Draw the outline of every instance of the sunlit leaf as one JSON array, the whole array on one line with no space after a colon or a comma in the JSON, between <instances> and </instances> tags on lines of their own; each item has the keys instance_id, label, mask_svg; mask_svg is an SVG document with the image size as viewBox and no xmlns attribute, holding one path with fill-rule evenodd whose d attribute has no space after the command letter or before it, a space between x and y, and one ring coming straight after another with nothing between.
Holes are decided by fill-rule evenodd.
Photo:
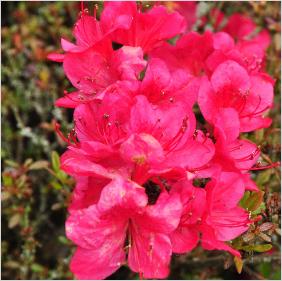
<instances>
[{"instance_id":1,"label":"sunlit leaf","mask_svg":"<svg viewBox=\"0 0 282 281\"><path fill-rule=\"evenodd\" d=\"M236 256L235 255L234 260L235 266L238 273L240 274L242 271L243 266L243 262L242 259Z\"/></svg>"}]
</instances>

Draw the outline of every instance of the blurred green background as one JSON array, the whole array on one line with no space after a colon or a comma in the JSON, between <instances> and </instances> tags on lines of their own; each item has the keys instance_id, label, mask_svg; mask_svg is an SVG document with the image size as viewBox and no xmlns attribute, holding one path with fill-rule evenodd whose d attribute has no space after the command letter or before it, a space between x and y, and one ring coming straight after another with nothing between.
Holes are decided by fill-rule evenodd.
<instances>
[{"instance_id":1,"label":"blurred green background","mask_svg":"<svg viewBox=\"0 0 282 281\"><path fill-rule=\"evenodd\" d=\"M75 182L59 169L59 156L67 147L57 136L53 129L55 120L61 123L63 132L71 131L72 111L54 107L54 101L63 94L63 90L70 88L70 84L65 77L61 65L48 61L45 56L52 51L59 50L60 37L72 38L71 31L80 9L80 2L1 2L2 19L1 34L2 43L1 47L2 63L1 73L2 113L2 144L1 151L2 173L2 233L1 252L2 279L74 279L68 268L69 261L74 247L65 237L64 224L67 215L66 208ZM256 181L263 192L263 221L273 223L276 227L273 231L263 232L256 229L251 232L253 236L249 243L266 243L274 245L271 250L263 253L250 246L244 253L244 264L242 274L237 274L232 257L219 251L205 252L198 248L188 255L173 257L169 279L280 279L280 174L279 169L270 169L254 173ZM268 163L280 161L280 49L280 2L201 2L199 9L201 16L216 6L228 15L236 12L240 12L251 16L258 26L267 28L272 35L272 43L267 56L268 63L267 70L276 79L275 94L275 105L270 114L273 119L273 125L269 128L245 136L262 146L262 160ZM123 267L108 279L138 279L137 275ZM90 10L94 3L88 3Z\"/></svg>"}]
</instances>

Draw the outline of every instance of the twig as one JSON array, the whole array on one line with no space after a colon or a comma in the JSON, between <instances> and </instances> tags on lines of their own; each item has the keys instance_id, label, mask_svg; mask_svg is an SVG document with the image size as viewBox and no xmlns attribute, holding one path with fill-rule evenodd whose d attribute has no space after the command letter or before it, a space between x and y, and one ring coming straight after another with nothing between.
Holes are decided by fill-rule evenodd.
<instances>
[{"instance_id":1,"label":"twig","mask_svg":"<svg viewBox=\"0 0 282 281\"><path fill-rule=\"evenodd\" d=\"M224 256L220 255L222 256L212 257L204 259L195 258L191 260L179 261L180 262L187 264L191 267L194 266L204 267L211 266L222 266L224 262L228 257ZM264 254L260 255L254 256L250 259L245 259L243 260L244 264L254 264L259 263L263 261L277 261L281 259L281 256L277 254L273 254L271 255L267 254Z\"/></svg>"},{"instance_id":2,"label":"twig","mask_svg":"<svg viewBox=\"0 0 282 281\"><path fill-rule=\"evenodd\" d=\"M263 276L256 272L252 270L249 266L245 265L243 268L243 269L246 273L252 277L253 277L258 280L265 280L265 278Z\"/></svg>"}]
</instances>

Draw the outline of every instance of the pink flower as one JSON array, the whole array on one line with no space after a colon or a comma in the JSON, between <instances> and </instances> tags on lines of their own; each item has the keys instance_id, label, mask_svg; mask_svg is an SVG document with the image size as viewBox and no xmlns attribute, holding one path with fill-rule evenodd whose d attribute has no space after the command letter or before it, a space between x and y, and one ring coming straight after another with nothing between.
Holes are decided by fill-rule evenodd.
<instances>
[{"instance_id":1,"label":"pink flower","mask_svg":"<svg viewBox=\"0 0 282 281\"><path fill-rule=\"evenodd\" d=\"M70 214L66 224L67 237L78 246L71 260L71 270L77 279L101 279L109 276L125 263L142 277L155 279L168 277L171 253L188 253L200 243L205 250L224 250L240 258L240 251L231 247L232 240L244 233L254 221L250 219L248 212L238 205L246 190L258 190L249 171L278 165L258 167L256 163L260 155L260 148L251 141L241 138L241 134L270 126L271 119L264 116L272 106L274 81L265 71L265 52L271 40L266 29L256 33L256 26L252 19L237 13L224 22L224 13L214 9L210 12L214 20L211 24L217 32L206 31L202 34L195 32L183 33L195 23L196 3L166 3L165 6L156 4L149 9L133 2L104 2L104 8L97 21L95 8L93 17L83 8L73 31L75 43L62 38L61 43L64 54L50 54L49 58L63 63L63 69L75 90L56 101L56 105L74 109L74 127L66 138L56 125L57 134L68 143L68 148L61 158L61 169L75 178L76 183L68 209Z\"/></svg>"},{"instance_id":2,"label":"pink flower","mask_svg":"<svg viewBox=\"0 0 282 281\"><path fill-rule=\"evenodd\" d=\"M144 188L129 181L125 181L119 178L104 187L99 202L84 209L73 211L67 221L66 226L67 235L78 247L71 261L71 269L77 278L82 279L101 279L108 276L119 268L126 261L126 249L128 249L128 265L134 271L147 278L165 278L168 274L170 257L172 253L170 240L168 234L172 232L178 225L182 207L178 194L170 195L163 191L157 199L151 197L154 192L155 184L149 181Z\"/></svg>"},{"instance_id":3,"label":"pink flower","mask_svg":"<svg viewBox=\"0 0 282 281\"><path fill-rule=\"evenodd\" d=\"M211 162L215 165L219 165L222 170L245 174L257 161L260 155L260 151L258 147L253 143L247 140L242 140L238 139L240 131L240 124L237 112L232 108L225 108L221 109L215 119L214 128L214 136L216 140L215 147L215 155Z\"/></svg>"},{"instance_id":4,"label":"pink flower","mask_svg":"<svg viewBox=\"0 0 282 281\"><path fill-rule=\"evenodd\" d=\"M166 62L170 70L171 69L182 69L182 71L186 71L194 76L199 76L203 70L205 66L205 61L210 54L213 50L213 40L211 31L207 31L202 35L196 32L190 32L181 37L177 42L175 46L168 44L164 44L159 48L152 52L152 57L159 58Z\"/></svg>"},{"instance_id":5,"label":"pink flower","mask_svg":"<svg viewBox=\"0 0 282 281\"><path fill-rule=\"evenodd\" d=\"M196 18L197 7L197 3L193 1L167 1L161 3L167 7L169 11L176 11L185 18L187 25L187 30L191 30L192 26L196 23L197 17Z\"/></svg>"},{"instance_id":6,"label":"pink flower","mask_svg":"<svg viewBox=\"0 0 282 281\"><path fill-rule=\"evenodd\" d=\"M227 24L224 28L224 31L229 33L233 38L239 39L243 39L254 31L256 27L255 23L248 17L240 14L236 13L229 17Z\"/></svg>"},{"instance_id":7,"label":"pink flower","mask_svg":"<svg viewBox=\"0 0 282 281\"><path fill-rule=\"evenodd\" d=\"M204 189L194 187L190 182L186 181L178 183L176 188L180 191L183 207L183 211L178 228L170 235L174 252L179 253L186 253L196 247L200 239L199 233L201 233L201 241L203 249L212 250L216 249L228 251L234 255L240 256L240 253L224 243L235 238L247 230L250 222L247 211L237 206L239 201L243 195L245 189L243 181L234 173L222 173L218 179L210 181Z\"/></svg>"},{"instance_id":8,"label":"pink flower","mask_svg":"<svg viewBox=\"0 0 282 281\"><path fill-rule=\"evenodd\" d=\"M143 59L143 54L141 48L128 47L124 47L116 51L104 49L104 47L99 48L96 44L94 47L90 48L83 52L69 52L65 55L63 65L65 73L77 91L70 94L66 94L66 96L57 100L55 105L66 107L74 107L81 103L98 98L96 99L101 99L107 91L111 91L116 88L134 88L138 87L138 76L147 63Z\"/></svg>"},{"instance_id":9,"label":"pink flower","mask_svg":"<svg viewBox=\"0 0 282 281\"><path fill-rule=\"evenodd\" d=\"M127 14L132 20L129 29L117 30L114 32L111 38L114 42L129 46L137 46L141 47L144 53L147 53L158 46L165 40L169 39L185 31L186 27L185 19L177 13L168 13L165 7L161 6L155 6L147 12L143 13L137 9L136 3L132 2L105 2L105 6L102 17L106 17L109 22L114 21L116 16L121 14L126 10Z\"/></svg>"},{"instance_id":10,"label":"pink flower","mask_svg":"<svg viewBox=\"0 0 282 281\"><path fill-rule=\"evenodd\" d=\"M109 17L114 16L109 13L109 10L107 14L102 14L100 22L96 18L97 7L94 8L94 16L90 16L87 9L81 11L80 17L74 25L73 34L76 40L76 44L72 43L65 39L61 37L61 43L62 49L66 52L80 52L84 51L93 46L97 44L102 44L105 48L109 48L111 46L111 42L109 39L109 35L116 30L121 29L128 29L131 24L132 18L130 15L130 4L126 6L129 10L125 9L119 14L115 14L113 19ZM51 53L48 57L49 59L60 62L63 62L65 56L62 54Z\"/></svg>"},{"instance_id":11,"label":"pink flower","mask_svg":"<svg viewBox=\"0 0 282 281\"><path fill-rule=\"evenodd\" d=\"M256 26L252 19L244 15L238 14L240 13L236 13L231 16L230 16L226 25L223 29L223 31L229 33L234 39L238 39L240 44L240 42L250 42L259 44L263 49L264 51L269 46L270 42L270 37L269 32L265 29L264 29L259 32L255 32Z\"/></svg>"},{"instance_id":12,"label":"pink flower","mask_svg":"<svg viewBox=\"0 0 282 281\"><path fill-rule=\"evenodd\" d=\"M61 168L71 175L89 176L113 178L118 174L142 184L153 176L181 169L183 174L187 170L195 170L210 161L214 153L214 146L211 140L200 132L195 137L195 118L190 109L185 109L181 106L174 105L168 108L160 109L150 104L144 96L138 95L133 101L126 95L112 93L105 96L102 102L94 102L83 104L76 108L75 113L76 130L80 143L76 146L70 146L69 151L64 154L61 160Z\"/></svg>"},{"instance_id":13,"label":"pink flower","mask_svg":"<svg viewBox=\"0 0 282 281\"><path fill-rule=\"evenodd\" d=\"M210 80L203 78L199 92L199 96L198 101L202 112L206 120L213 124L216 116L222 108L232 108L237 112L240 123L240 132L247 132L270 126L271 122L271 118L265 118L261 115L272 106L273 98L273 81L267 76L262 73L251 75L244 68L234 61L228 60L218 66L211 76Z\"/></svg>"},{"instance_id":14,"label":"pink flower","mask_svg":"<svg viewBox=\"0 0 282 281\"><path fill-rule=\"evenodd\" d=\"M223 12L216 8L212 8L209 13L209 17L211 20L212 21L208 23L211 24L215 30L216 31L222 26L224 19L225 16ZM207 24L208 20L207 16L204 16L200 18L201 22L200 26L203 27Z\"/></svg>"},{"instance_id":15,"label":"pink flower","mask_svg":"<svg viewBox=\"0 0 282 281\"><path fill-rule=\"evenodd\" d=\"M267 34L263 32L255 39L251 40L246 40L240 41L235 44L234 39L228 34L224 32L218 32L213 34L213 46L214 50L207 58L205 62L206 72L207 70L208 75L214 71L218 65L226 61L227 60L231 60L235 61L246 69L250 74L254 74L264 70L265 60L265 49L264 44L262 41L264 37L266 41Z\"/></svg>"},{"instance_id":16,"label":"pink flower","mask_svg":"<svg viewBox=\"0 0 282 281\"><path fill-rule=\"evenodd\" d=\"M71 213L81 209L84 209L94 204L97 204L100 198L101 193L104 187L111 182L111 179L86 176L78 176L80 177L75 177L76 183L76 185L74 189L71 197L71 201L68 207L68 211Z\"/></svg>"},{"instance_id":17,"label":"pink flower","mask_svg":"<svg viewBox=\"0 0 282 281\"><path fill-rule=\"evenodd\" d=\"M199 91L200 80L196 78L188 72L182 68L171 68L167 65L165 61L157 58L152 58L149 62L147 66L145 76L141 84L140 89L140 93L146 96L150 102L164 108L169 107L174 103L183 104L183 106L192 107L197 99L198 89Z\"/></svg>"}]
</instances>

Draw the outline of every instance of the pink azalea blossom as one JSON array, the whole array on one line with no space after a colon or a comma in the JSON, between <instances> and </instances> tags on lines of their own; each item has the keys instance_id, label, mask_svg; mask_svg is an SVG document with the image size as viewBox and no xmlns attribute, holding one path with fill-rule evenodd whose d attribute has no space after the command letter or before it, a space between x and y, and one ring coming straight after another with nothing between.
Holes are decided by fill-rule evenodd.
<instances>
[{"instance_id":1,"label":"pink azalea blossom","mask_svg":"<svg viewBox=\"0 0 282 281\"><path fill-rule=\"evenodd\" d=\"M262 128L269 127L272 119L263 117L263 113L272 106L273 98L273 81L269 79L270 78L262 73L253 75L249 75L245 68L244 68L234 61L227 60L216 68L211 76L210 80L203 78L199 92L199 96L198 100L201 110L204 116L209 122L214 123L216 115L217 115L221 108L232 108L237 112L240 123L240 132L247 132Z\"/></svg>"},{"instance_id":2,"label":"pink azalea blossom","mask_svg":"<svg viewBox=\"0 0 282 281\"><path fill-rule=\"evenodd\" d=\"M124 47L116 51L105 51L102 46L100 50L96 45L81 53L75 52L69 52L65 55L63 65L65 73L77 91L70 94L66 94L66 96L57 100L55 105L66 107L74 107L81 103L95 99L93 98L101 99L107 91L112 91L116 88L134 88L138 87L138 76L147 63L143 59L143 54L141 48L128 47Z\"/></svg>"},{"instance_id":3,"label":"pink azalea blossom","mask_svg":"<svg viewBox=\"0 0 282 281\"><path fill-rule=\"evenodd\" d=\"M169 39L185 31L186 27L185 19L176 12L170 14L165 7L156 5L147 12L143 13L139 10L134 2L122 2L116 1L114 2L105 2L105 7L102 16L103 19L104 14L108 21L114 21L117 15L119 15L126 10L127 14L132 20L129 29L120 29L115 31L112 35L112 40L123 45L132 46L137 46L141 47L144 53L147 53L158 46L165 40Z\"/></svg>"},{"instance_id":4,"label":"pink azalea blossom","mask_svg":"<svg viewBox=\"0 0 282 281\"><path fill-rule=\"evenodd\" d=\"M203 70L205 66L205 61L212 52L213 50L213 41L212 32L207 31L202 35L195 32L190 32L181 37L177 42L175 46L168 44L164 44L159 48L152 52L152 57L160 58L166 62L170 69L182 69L194 76L199 76Z\"/></svg>"},{"instance_id":5,"label":"pink azalea blossom","mask_svg":"<svg viewBox=\"0 0 282 281\"><path fill-rule=\"evenodd\" d=\"M246 69L250 73L254 74L264 70L265 62L265 48L263 43L256 39L252 40L246 40L235 43L234 39L228 33L222 32L218 32L213 34L213 50L207 58L205 62L206 71L210 75L216 68L220 64L227 60L231 60L235 61ZM262 38L267 35L262 32L259 38Z\"/></svg>"},{"instance_id":6,"label":"pink azalea blossom","mask_svg":"<svg viewBox=\"0 0 282 281\"><path fill-rule=\"evenodd\" d=\"M141 83L140 92L141 94L145 95L152 104L155 104L161 107L171 107L171 104L174 103L182 104L188 107L192 107L196 101L200 83L200 80L192 75L184 69L180 68L170 68L170 65L167 65L165 61L157 58L152 58L149 62L147 66L145 76Z\"/></svg>"},{"instance_id":7,"label":"pink azalea blossom","mask_svg":"<svg viewBox=\"0 0 282 281\"><path fill-rule=\"evenodd\" d=\"M98 102L83 104L76 108L75 115L77 136L81 141L78 146L71 146L69 151L65 153L61 160L61 168L71 175L94 176L112 178L117 174L130 178L141 184L147 181L150 177L174 170L194 170L206 164L214 155L214 146L211 140L200 132L194 137L195 125L195 117L191 111L182 107L171 106L171 108L159 109L151 105L145 97L140 95L135 97L135 101L130 107L131 101L129 97L125 98L118 94L109 94L104 98L102 103ZM114 106L119 101L118 111Z\"/></svg>"},{"instance_id":8,"label":"pink azalea blossom","mask_svg":"<svg viewBox=\"0 0 282 281\"><path fill-rule=\"evenodd\" d=\"M171 11L176 11L185 18L187 26L187 30L191 30L193 26L196 22L197 18L197 5L196 1L166 1L162 3Z\"/></svg>"},{"instance_id":9,"label":"pink azalea blossom","mask_svg":"<svg viewBox=\"0 0 282 281\"><path fill-rule=\"evenodd\" d=\"M215 154L209 165L210 166L206 171L205 176L209 175L213 177L218 177L214 174L222 171L235 172L242 175L242 179L246 182L246 189L258 190L253 183L248 178L247 171L251 169L258 160L260 153L259 148L253 143L247 140L242 140L238 139L240 131L240 124L238 116L235 110L231 108L225 108L220 110L215 119L214 127L214 131L213 133L216 140L215 147ZM202 177L205 171L201 171ZM210 174L207 173L208 170Z\"/></svg>"},{"instance_id":10,"label":"pink azalea blossom","mask_svg":"<svg viewBox=\"0 0 282 281\"><path fill-rule=\"evenodd\" d=\"M196 21L196 3L184 3L176 2L160 5L156 3L150 8L134 2L114 2L105 2L98 21L95 7L93 16L83 7L73 31L75 43L62 38L60 43L65 54L49 54L50 59L63 63L64 72L75 90L70 93L64 91L64 96L56 101L56 105L73 109L74 129L65 137L57 124L56 129L59 136L69 144L67 150L61 157L61 169L73 177L76 182L68 208L69 214L66 225L66 236L78 246L71 260L71 270L77 279L102 279L108 277L121 266L127 263L130 269L145 278L166 278L169 273L169 264L172 253L188 253L200 243L204 250L224 250L240 258L240 252L232 246L231 241L247 231L254 218L238 204L246 190L258 191L250 171L257 169L261 149L254 143L241 137L241 132L250 132L270 126L271 118L265 116L273 104L273 93L274 81L265 71L266 50L271 41L267 30L256 31L256 26L252 19L240 14L235 14L225 21L223 13L215 9L210 12L214 20L211 24L216 32L206 30L203 34L187 31ZM205 24L206 18L202 18L202 29ZM196 187L198 181L201 187Z\"/></svg>"},{"instance_id":11,"label":"pink azalea blossom","mask_svg":"<svg viewBox=\"0 0 282 281\"><path fill-rule=\"evenodd\" d=\"M233 249L227 244L223 242L232 240L247 230L248 226L251 222L248 217L248 213L243 209L237 206L244 192L244 182L234 173L222 173L218 179L210 181L204 189L195 187L189 181L179 182L176 188L180 190L183 207L183 211L179 226L171 235L171 239L173 248L173 252L180 253L185 253L195 248L200 240L203 248L209 250L224 250L229 252L236 256L240 256L239 252ZM201 232L201 240L199 235Z\"/></svg>"},{"instance_id":12,"label":"pink azalea blossom","mask_svg":"<svg viewBox=\"0 0 282 281\"><path fill-rule=\"evenodd\" d=\"M148 199L150 203L150 189L154 188L153 183L148 184L153 186L144 188L129 181L125 181L119 178L104 187L100 199L97 204L92 205L87 208L73 211L67 221L66 226L67 235L78 247L71 261L71 269L77 278L82 279L102 279L108 276L119 268L126 261L126 249L128 250L127 257L129 267L134 271L147 278L166 278L169 272L169 265L170 257L172 253L170 240L168 235L177 227L182 209L182 206L178 194L170 195L164 192L159 195L156 202L152 205L148 204Z\"/></svg>"},{"instance_id":13,"label":"pink azalea blossom","mask_svg":"<svg viewBox=\"0 0 282 281\"><path fill-rule=\"evenodd\" d=\"M101 16L101 21L98 21L96 17L97 9L95 5L94 13L94 17L90 15L88 10L83 8L80 17L74 26L73 33L76 43L72 43L66 39L61 38L61 45L62 49L66 52L80 52L84 51L93 46L97 44L102 44L104 48L109 49L111 45L111 41L109 39L110 34L116 30L121 29L127 29L130 27L132 20L130 9L133 9L130 4L119 14L115 14L113 19L109 11ZM60 62L63 62L65 55L63 54L51 53L48 57L52 60Z\"/></svg>"},{"instance_id":14,"label":"pink azalea blossom","mask_svg":"<svg viewBox=\"0 0 282 281\"><path fill-rule=\"evenodd\" d=\"M270 42L270 36L267 30L265 29L261 30L258 34L256 31L256 26L252 19L246 16L236 13L229 18L227 23L223 30L224 31L228 33L235 39L237 39L242 42L247 42L245 41L258 43L264 50L269 46Z\"/></svg>"}]
</instances>

